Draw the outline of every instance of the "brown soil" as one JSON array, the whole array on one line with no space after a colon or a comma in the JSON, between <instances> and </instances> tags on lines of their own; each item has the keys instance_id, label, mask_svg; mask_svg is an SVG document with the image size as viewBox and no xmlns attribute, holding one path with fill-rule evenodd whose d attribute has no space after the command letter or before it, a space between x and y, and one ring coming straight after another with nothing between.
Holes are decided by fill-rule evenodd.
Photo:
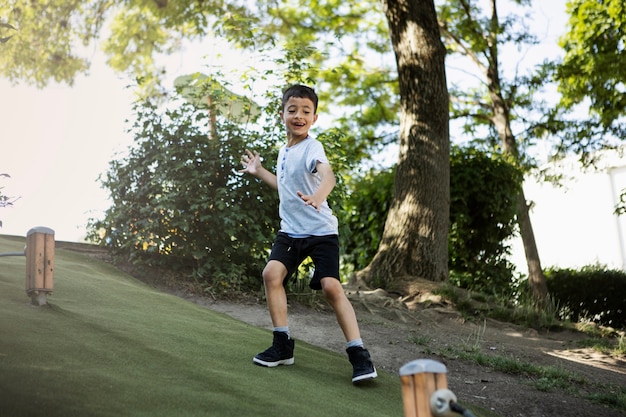
<instances>
[{"instance_id":1,"label":"brown soil","mask_svg":"<svg viewBox=\"0 0 626 417\"><path fill-rule=\"evenodd\" d=\"M590 337L574 331L542 332L492 320L469 322L450 306L433 303L415 306L411 311L379 290L372 292L348 292L356 311L363 339L373 358L378 369L398 375L399 368L410 361L421 358L433 359L443 363L447 369L448 385L462 404L472 404L488 409L501 416L514 417L546 417L557 416L580 417L602 417L625 416L624 412L594 403L584 397L593 392L600 392L603 388L595 384L609 384L614 387L626 385L626 358L606 356L588 348L578 348L576 342ZM478 350L486 355L498 355L518 360L523 363L554 367L574 373L587 382L574 384L566 390L555 388L546 392L535 389L534 378L522 375L498 372L470 361L459 360L454 353L464 349ZM343 352L345 343L332 311L323 304L313 308L291 301L289 316L290 329L294 338L334 351ZM271 323L265 305L254 302L236 302L203 298L190 295L182 295L192 301L256 326L271 329Z\"/></svg>"},{"instance_id":2,"label":"brown soil","mask_svg":"<svg viewBox=\"0 0 626 417\"><path fill-rule=\"evenodd\" d=\"M415 359L426 358L437 360L447 367L449 388L456 394L460 403L484 408L504 417L598 417L626 416L626 412L595 403L589 399L589 395L606 393L613 388L626 386L626 357L599 353L593 349L580 347L580 341L590 339L589 335L571 330L539 331L493 320L467 320L452 307L426 291L410 303L402 302L381 290L371 291L354 291L347 288L347 293L355 308L364 341L372 356L378 370L397 374L401 366ZM289 321L292 337L337 352L344 352L345 342L333 313L324 302L317 302L313 308L290 300ZM551 388L545 391L537 389L537 377L499 372L471 361L459 359L458 353L463 351L480 352L486 355L513 358L521 363L547 366L570 372L581 382L572 382L564 389L552 387L549 380L545 383ZM165 285L174 281L160 278L149 283L162 289L212 310L221 312L255 326L271 329L271 323L264 302L250 299L232 301L198 296L192 291Z\"/></svg>"}]
</instances>

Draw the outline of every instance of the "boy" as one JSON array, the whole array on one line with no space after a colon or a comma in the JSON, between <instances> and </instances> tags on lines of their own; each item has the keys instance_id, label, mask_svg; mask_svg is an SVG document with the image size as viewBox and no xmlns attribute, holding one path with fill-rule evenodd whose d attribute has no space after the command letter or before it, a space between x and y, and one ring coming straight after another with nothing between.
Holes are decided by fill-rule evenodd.
<instances>
[{"instance_id":1,"label":"boy","mask_svg":"<svg viewBox=\"0 0 626 417\"><path fill-rule=\"evenodd\" d=\"M279 151L276 175L263 168L259 154L246 150L241 161L244 167L240 172L251 174L278 191L279 199L280 230L275 239L268 262L262 273L269 312L274 328L272 346L254 357L253 362L258 365L270 367L294 364L294 340L290 338L287 316L287 299L284 285L303 260L310 256L315 266L315 272L309 284L312 289L321 290L334 311L347 342L347 353L353 366L353 383L378 377L368 351L364 348L354 310L344 291L339 279L339 259L338 222L327 203L326 199L334 187L336 180L321 143L309 135L309 130L317 119L318 98L313 88L296 84L284 91L280 118L286 127L287 143Z\"/></svg>"}]
</instances>

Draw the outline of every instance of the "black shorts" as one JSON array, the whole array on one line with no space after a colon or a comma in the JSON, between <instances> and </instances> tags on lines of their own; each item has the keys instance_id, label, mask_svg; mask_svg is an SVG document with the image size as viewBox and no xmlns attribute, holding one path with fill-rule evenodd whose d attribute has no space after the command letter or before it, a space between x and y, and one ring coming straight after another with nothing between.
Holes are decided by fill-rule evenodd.
<instances>
[{"instance_id":1,"label":"black shorts","mask_svg":"<svg viewBox=\"0 0 626 417\"><path fill-rule=\"evenodd\" d=\"M340 281L339 272L339 241L337 235L317 236L312 236L304 238L293 238L284 233L280 232L276 237L273 244L269 260L275 260L280 262L287 268L287 274L283 283L285 285L289 279L305 259L310 256L313 262L315 269L313 276L308 286L316 291L321 289L321 279L327 277L333 277Z\"/></svg>"}]
</instances>

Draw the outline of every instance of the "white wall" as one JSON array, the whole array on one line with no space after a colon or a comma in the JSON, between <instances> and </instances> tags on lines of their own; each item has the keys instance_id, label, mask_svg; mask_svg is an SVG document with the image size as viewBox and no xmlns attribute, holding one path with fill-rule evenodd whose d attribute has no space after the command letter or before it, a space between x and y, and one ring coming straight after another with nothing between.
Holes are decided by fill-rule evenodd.
<instances>
[{"instance_id":1,"label":"white wall","mask_svg":"<svg viewBox=\"0 0 626 417\"><path fill-rule=\"evenodd\" d=\"M598 165L599 169L584 172L574 160L567 160L557 166L553 164L542 168L554 168L570 177L562 182L562 188L545 183L539 183L534 179L528 179L524 185L527 200L535 203L530 213L542 265L544 268L553 266L578 268L586 265L599 264L613 268L626 270L626 216L617 216L613 213L622 190L626 188L626 158L616 153L603 156ZM520 272L526 273L527 269L521 239L514 240L512 260Z\"/></svg>"}]
</instances>

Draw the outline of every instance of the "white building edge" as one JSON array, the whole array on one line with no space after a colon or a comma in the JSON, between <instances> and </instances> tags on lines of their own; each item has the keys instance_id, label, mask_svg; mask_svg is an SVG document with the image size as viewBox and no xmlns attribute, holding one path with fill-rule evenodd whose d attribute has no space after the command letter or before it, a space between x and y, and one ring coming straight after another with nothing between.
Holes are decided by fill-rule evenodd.
<instances>
[{"instance_id":1,"label":"white building edge","mask_svg":"<svg viewBox=\"0 0 626 417\"><path fill-rule=\"evenodd\" d=\"M556 186L546 182L540 183L534 178L527 178L523 185L527 200L533 204L530 213L542 267L577 268L589 265L599 265L614 269L626 270L626 215L619 216L615 214L615 209L620 200L620 196L626 189L626 148L619 151L603 152L598 154L598 161L595 168L582 169L576 157L570 158L541 167L567 176L561 182L561 186ZM527 268L521 238L516 238L512 245L513 255L511 259L518 271L527 274Z\"/></svg>"}]
</instances>

